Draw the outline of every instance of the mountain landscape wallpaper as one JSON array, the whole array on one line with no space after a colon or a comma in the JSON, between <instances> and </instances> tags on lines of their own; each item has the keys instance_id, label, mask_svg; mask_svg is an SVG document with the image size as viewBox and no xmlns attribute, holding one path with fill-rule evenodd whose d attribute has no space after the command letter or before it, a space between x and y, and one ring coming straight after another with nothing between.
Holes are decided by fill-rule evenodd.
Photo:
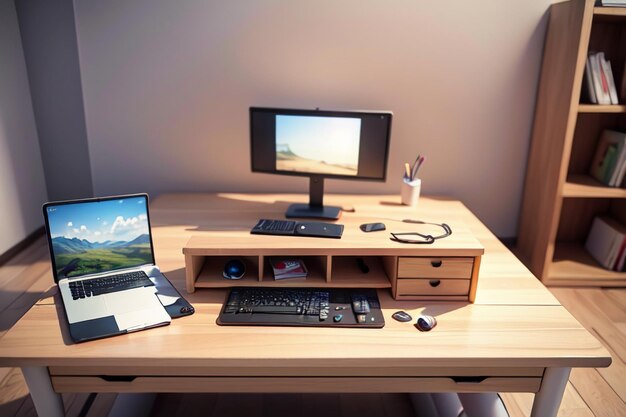
<instances>
[{"instance_id":1,"label":"mountain landscape wallpaper","mask_svg":"<svg viewBox=\"0 0 626 417\"><path fill-rule=\"evenodd\" d=\"M147 215L146 200L142 196L133 198L91 202L47 207L47 211L51 235L52 248L58 278L71 277L153 263Z\"/></svg>"}]
</instances>

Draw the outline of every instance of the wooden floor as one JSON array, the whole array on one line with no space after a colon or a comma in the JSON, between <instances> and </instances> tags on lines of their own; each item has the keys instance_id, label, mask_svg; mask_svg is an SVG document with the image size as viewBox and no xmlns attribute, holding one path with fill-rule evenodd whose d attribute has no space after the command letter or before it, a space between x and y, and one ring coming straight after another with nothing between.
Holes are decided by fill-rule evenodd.
<instances>
[{"instance_id":1,"label":"wooden floor","mask_svg":"<svg viewBox=\"0 0 626 417\"><path fill-rule=\"evenodd\" d=\"M598 337L612 354L613 362L610 367L602 369L573 369L559 413L559 417L626 417L626 288L550 288L558 299L586 328ZM233 394L161 394L156 397L151 415L155 417L173 416L236 416L240 415L261 416L356 416L390 416L399 417L412 415L413 410L408 396L401 394L362 395L358 394L246 395L237 395L235 402ZM52 284L46 240L42 238L0 268L0 338ZM36 413L20 370L13 368L0 368L0 417L35 417ZM101 394L94 396L86 394L63 395L67 416L103 417L107 415L115 399L116 394ZM533 394L501 394L511 417L530 416Z\"/></svg>"}]
</instances>

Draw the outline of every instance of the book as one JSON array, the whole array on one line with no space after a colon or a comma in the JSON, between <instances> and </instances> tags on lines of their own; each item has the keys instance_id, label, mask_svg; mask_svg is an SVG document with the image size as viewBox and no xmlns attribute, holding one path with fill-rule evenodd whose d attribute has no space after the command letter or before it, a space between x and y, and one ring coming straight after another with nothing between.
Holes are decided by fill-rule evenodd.
<instances>
[{"instance_id":1,"label":"book","mask_svg":"<svg viewBox=\"0 0 626 417\"><path fill-rule=\"evenodd\" d=\"M611 104L608 86L606 79L601 68L600 57L599 53L591 52L589 55L591 70L594 87L595 92L598 104Z\"/></svg>"},{"instance_id":2,"label":"book","mask_svg":"<svg viewBox=\"0 0 626 417\"><path fill-rule=\"evenodd\" d=\"M619 104L617 95L617 91L611 67L610 61L606 60L604 52L598 53L598 58L601 65L602 73L604 79L605 79L608 89L610 104Z\"/></svg>"},{"instance_id":3,"label":"book","mask_svg":"<svg viewBox=\"0 0 626 417\"><path fill-rule=\"evenodd\" d=\"M291 258L287 259L278 259L272 258L270 260L270 264L273 270L275 280L278 280L294 278L306 278L308 274L307 268L302 259L295 259Z\"/></svg>"},{"instance_id":4,"label":"book","mask_svg":"<svg viewBox=\"0 0 626 417\"><path fill-rule=\"evenodd\" d=\"M607 269L614 269L619 261L620 252L626 239L626 227L612 219L607 217L595 217L585 243L585 248L600 265Z\"/></svg>"},{"instance_id":5,"label":"book","mask_svg":"<svg viewBox=\"0 0 626 417\"><path fill-rule=\"evenodd\" d=\"M626 1L624 0L601 0L598 2L601 6L606 7L626 7Z\"/></svg>"},{"instance_id":6,"label":"book","mask_svg":"<svg viewBox=\"0 0 626 417\"><path fill-rule=\"evenodd\" d=\"M588 56L585 63L585 71L584 73L585 77L585 81L587 96L589 100L592 104L598 104L598 102L595 91L593 78L590 60L590 57Z\"/></svg>"},{"instance_id":7,"label":"book","mask_svg":"<svg viewBox=\"0 0 626 417\"><path fill-rule=\"evenodd\" d=\"M606 129L601 134L589 172L591 176L607 186L619 186L624 178L619 178L622 174L623 164L626 163L626 133Z\"/></svg>"},{"instance_id":8,"label":"book","mask_svg":"<svg viewBox=\"0 0 626 417\"><path fill-rule=\"evenodd\" d=\"M620 187L623 183L626 176L626 146L622 146L621 154L618 156L615 169L609 185L613 187Z\"/></svg>"},{"instance_id":9,"label":"book","mask_svg":"<svg viewBox=\"0 0 626 417\"><path fill-rule=\"evenodd\" d=\"M626 59L624 63L624 68L621 79L621 85L619 95L619 97L622 102L626 102Z\"/></svg>"},{"instance_id":10,"label":"book","mask_svg":"<svg viewBox=\"0 0 626 417\"><path fill-rule=\"evenodd\" d=\"M625 266L626 260L626 237L625 237L619 250L617 256L613 270L617 271L618 272L622 272L626 270Z\"/></svg>"}]
</instances>

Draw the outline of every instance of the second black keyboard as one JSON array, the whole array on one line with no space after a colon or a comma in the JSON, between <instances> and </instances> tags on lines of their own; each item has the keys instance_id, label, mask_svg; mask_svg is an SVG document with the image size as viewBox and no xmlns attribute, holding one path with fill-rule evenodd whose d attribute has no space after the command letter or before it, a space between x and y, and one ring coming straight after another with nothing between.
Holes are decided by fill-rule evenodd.
<instances>
[{"instance_id":1,"label":"second black keyboard","mask_svg":"<svg viewBox=\"0 0 626 417\"><path fill-rule=\"evenodd\" d=\"M355 327L361 328L366 327L380 328L384 326L384 319L381 311L376 289L307 288L242 287L232 289L226 301L218 318L217 323L221 325L259 325L292 326ZM368 308L355 310L354 305Z\"/></svg>"}]
</instances>

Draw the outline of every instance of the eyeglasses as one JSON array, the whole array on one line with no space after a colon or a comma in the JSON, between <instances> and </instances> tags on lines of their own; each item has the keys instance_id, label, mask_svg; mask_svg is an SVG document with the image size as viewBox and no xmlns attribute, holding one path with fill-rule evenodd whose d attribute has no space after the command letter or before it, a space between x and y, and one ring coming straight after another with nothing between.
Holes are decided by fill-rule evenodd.
<instances>
[{"instance_id":1,"label":"eyeglasses","mask_svg":"<svg viewBox=\"0 0 626 417\"><path fill-rule=\"evenodd\" d=\"M439 239L444 238L452 234L452 230L447 224L443 223L439 224L437 223L433 223L425 222L417 220L411 220L406 222L418 224L434 225L442 228L444 232L443 234L436 236L429 234L425 234L417 232L391 233L391 240L401 243L418 244L432 244L435 240Z\"/></svg>"}]
</instances>

